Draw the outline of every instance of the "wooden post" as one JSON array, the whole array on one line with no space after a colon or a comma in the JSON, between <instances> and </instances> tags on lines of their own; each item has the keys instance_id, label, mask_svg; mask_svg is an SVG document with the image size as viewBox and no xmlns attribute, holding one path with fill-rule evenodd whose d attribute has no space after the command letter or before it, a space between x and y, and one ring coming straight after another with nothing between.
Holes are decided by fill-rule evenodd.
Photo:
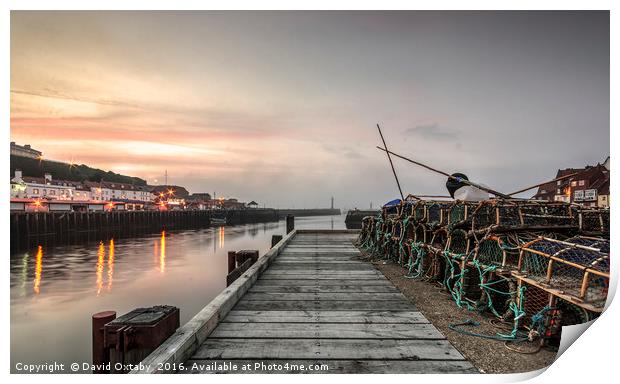
<instances>
[{"instance_id":1,"label":"wooden post","mask_svg":"<svg viewBox=\"0 0 620 384\"><path fill-rule=\"evenodd\" d=\"M294 216L292 215L287 215L286 218L286 235L294 230Z\"/></svg>"},{"instance_id":2,"label":"wooden post","mask_svg":"<svg viewBox=\"0 0 620 384\"><path fill-rule=\"evenodd\" d=\"M282 240L283 236L281 235L272 235L271 246L272 249L276 244Z\"/></svg>"},{"instance_id":3,"label":"wooden post","mask_svg":"<svg viewBox=\"0 0 620 384\"><path fill-rule=\"evenodd\" d=\"M236 267L236 251L229 251L228 254L228 274L230 274Z\"/></svg>"},{"instance_id":4,"label":"wooden post","mask_svg":"<svg viewBox=\"0 0 620 384\"><path fill-rule=\"evenodd\" d=\"M92 315L92 360L94 367L94 373L105 373L107 372L103 367L109 360L104 344L104 325L116 319L116 311L103 311Z\"/></svg>"}]
</instances>

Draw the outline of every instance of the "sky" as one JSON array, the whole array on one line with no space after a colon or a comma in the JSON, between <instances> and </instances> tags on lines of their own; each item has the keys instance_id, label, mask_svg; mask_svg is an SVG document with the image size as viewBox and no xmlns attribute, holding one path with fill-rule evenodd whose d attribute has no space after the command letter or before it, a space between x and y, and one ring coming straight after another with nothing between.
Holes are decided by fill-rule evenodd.
<instances>
[{"instance_id":1,"label":"sky","mask_svg":"<svg viewBox=\"0 0 620 384\"><path fill-rule=\"evenodd\" d=\"M380 123L389 149L450 173L458 171L505 194L553 178L557 169L602 162L610 151L609 12L523 11L470 11L448 12L414 11L247 11L124 12L12 11L11 16L11 140L41 150L48 159L70 161L143 178L150 184L163 184L166 170L169 184L183 185L191 192L207 192L276 207L312 208L329 206L332 195L338 208L376 206L399 196L385 153L374 148L381 143L375 124ZM444 177L394 158L394 164L405 194L446 194Z\"/></svg>"}]
</instances>

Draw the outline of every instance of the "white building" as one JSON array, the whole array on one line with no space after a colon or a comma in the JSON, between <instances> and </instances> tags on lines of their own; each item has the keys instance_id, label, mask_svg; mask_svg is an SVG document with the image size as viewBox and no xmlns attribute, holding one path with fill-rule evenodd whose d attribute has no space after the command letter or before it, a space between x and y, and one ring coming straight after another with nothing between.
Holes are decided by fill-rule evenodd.
<instances>
[{"instance_id":1,"label":"white building","mask_svg":"<svg viewBox=\"0 0 620 384\"><path fill-rule=\"evenodd\" d=\"M85 186L90 189L92 198L94 200L135 202L136 203L148 203L154 201L154 195L152 194L147 186L142 186L124 183L103 181L101 182L85 182Z\"/></svg>"},{"instance_id":2,"label":"white building","mask_svg":"<svg viewBox=\"0 0 620 384\"><path fill-rule=\"evenodd\" d=\"M43 178L37 177L22 177L22 170L15 170L15 175L11 182L11 197L28 198L39 198L55 200L89 200L89 191L80 190L81 183L62 180L52 180L52 175L48 173Z\"/></svg>"}]
</instances>

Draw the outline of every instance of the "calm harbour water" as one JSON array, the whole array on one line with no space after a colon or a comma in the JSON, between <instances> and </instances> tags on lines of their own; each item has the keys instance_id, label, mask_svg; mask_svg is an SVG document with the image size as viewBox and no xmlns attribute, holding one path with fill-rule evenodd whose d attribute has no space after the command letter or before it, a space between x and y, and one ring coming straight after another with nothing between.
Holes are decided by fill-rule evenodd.
<instances>
[{"instance_id":1,"label":"calm harbour water","mask_svg":"<svg viewBox=\"0 0 620 384\"><path fill-rule=\"evenodd\" d=\"M123 239L103 239L99 242L75 246L38 247L29 251L11 255L10 266L11 324L11 368L14 373L16 363L78 363L91 361L91 314L104 310L115 310L119 316L135 308L164 304L180 307L181 324L185 323L224 289L227 270L227 251L259 248L261 256L270 248L272 234L285 234L285 222L281 222L253 224L161 233L137 238ZM295 227L301 229L345 229L344 215L295 218Z\"/></svg>"}]
</instances>

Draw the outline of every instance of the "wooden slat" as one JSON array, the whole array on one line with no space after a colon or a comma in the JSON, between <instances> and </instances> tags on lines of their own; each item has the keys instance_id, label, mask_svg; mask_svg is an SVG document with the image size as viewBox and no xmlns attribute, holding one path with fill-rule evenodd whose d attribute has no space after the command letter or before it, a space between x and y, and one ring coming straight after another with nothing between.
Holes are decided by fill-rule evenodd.
<instances>
[{"instance_id":1,"label":"wooden slat","mask_svg":"<svg viewBox=\"0 0 620 384\"><path fill-rule=\"evenodd\" d=\"M256 286L266 285L273 286L331 286L335 285L358 286L393 286L387 279L353 279L349 278L345 279L323 279L319 280L311 279L262 279L257 279Z\"/></svg>"},{"instance_id":2,"label":"wooden slat","mask_svg":"<svg viewBox=\"0 0 620 384\"><path fill-rule=\"evenodd\" d=\"M385 285L386 286L378 285L367 286L341 285L299 286L295 285L281 286L266 285L260 284L261 285L255 284L249 292L259 292L282 293L317 293L340 292L345 293L380 292L389 293L387 292L398 293L400 292L396 287Z\"/></svg>"},{"instance_id":3,"label":"wooden slat","mask_svg":"<svg viewBox=\"0 0 620 384\"><path fill-rule=\"evenodd\" d=\"M208 338L257 338L298 339L378 339L444 339L443 335L431 324L372 324L322 323L309 324L305 323L221 323Z\"/></svg>"},{"instance_id":4,"label":"wooden slat","mask_svg":"<svg viewBox=\"0 0 620 384\"><path fill-rule=\"evenodd\" d=\"M183 365L188 369L180 373L188 373L193 374L200 373L207 374L212 373L223 374L227 373L240 374L246 373L267 374L280 374L284 373L295 374L320 374L324 373L331 374L466 374L477 373L476 369L468 361L424 361L390 360L385 361L371 360L197 360L191 359ZM250 368L246 370L242 370L243 365Z\"/></svg>"},{"instance_id":5,"label":"wooden slat","mask_svg":"<svg viewBox=\"0 0 620 384\"><path fill-rule=\"evenodd\" d=\"M399 292L392 292L388 293L376 292L371 293L351 292L346 293L338 292L332 292L322 293L318 292L312 293L295 293L249 292L245 294L244 299L253 301L260 300L272 300L287 301L291 300L295 301L312 300L328 301L367 300L405 300L405 297Z\"/></svg>"},{"instance_id":6,"label":"wooden slat","mask_svg":"<svg viewBox=\"0 0 620 384\"><path fill-rule=\"evenodd\" d=\"M209 338L201 345L192 358L197 359L211 359L215 358L228 359L359 359L386 360L401 360L405 357L412 360L464 360L464 357L445 340L405 340L383 339L324 339L320 340L298 339L213 339Z\"/></svg>"},{"instance_id":7,"label":"wooden slat","mask_svg":"<svg viewBox=\"0 0 620 384\"><path fill-rule=\"evenodd\" d=\"M303 279L313 280L372 280L370 281L377 279L377 276L372 274L344 274L340 273L326 274L317 274L309 273L303 274L263 274L261 280L275 279L279 280L283 279L296 280L305 280Z\"/></svg>"},{"instance_id":8,"label":"wooden slat","mask_svg":"<svg viewBox=\"0 0 620 384\"><path fill-rule=\"evenodd\" d=\"M414 307L410 303L403 301L322 301L253 301L242 299L234 309L241 310L271 310L275 311L288 310L377 310L414 310Z\"/></svg>"},{"instance_id":9,"label":"wooden slat","mask_svg":"<svg viewBox=\"0 0 620 384\"><path fill-rule=\"evenodd\" d=\"M384 311L296 311L264 311L242 310L233 309L223 321L226 322L251 322L255 323L266 322L291 323L348 323L352 324L363 323L371 323L388 324L392 323L413 324L428 323L428 321L420 312L414 311L396 311L392 310Z\"/></svg>"}]
</instances>

